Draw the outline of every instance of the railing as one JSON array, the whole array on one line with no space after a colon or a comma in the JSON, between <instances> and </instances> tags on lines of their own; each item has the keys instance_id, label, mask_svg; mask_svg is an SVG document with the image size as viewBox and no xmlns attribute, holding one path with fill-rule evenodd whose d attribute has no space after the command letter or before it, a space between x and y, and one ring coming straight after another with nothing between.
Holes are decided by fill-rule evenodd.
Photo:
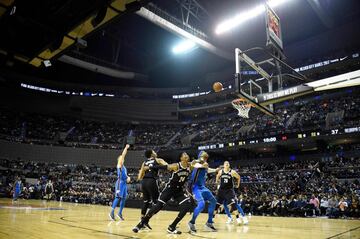
<instances>
[{"instance_id":1,"label":"railing","mask_svg":"<svg viewBox=\"0 0 360 239\"><path fill-rule=\"evenodd\" d=\"M75 58L83 60L87 62L103 66L113 68L120 70L125 70L132 71L132 69L128 67L120 65L116 63L110 62L96 57L88 55L84 53L77 51L72 51L65 54Z\"/></svg>"},{"instance_id":2,"label":"railing","mask_svg":"<svg viewBox=\"0 0 360 239\"><path fill-rule=\"evenodd\" d=\"M149 3L145 8L164 19L179 27L195 36L204 40L207 41L208 39L207 35L203 32L195 28L188 25L183 24L180 20L161 9L154 4L153 3Z\"/></svg>"}]
</instances>

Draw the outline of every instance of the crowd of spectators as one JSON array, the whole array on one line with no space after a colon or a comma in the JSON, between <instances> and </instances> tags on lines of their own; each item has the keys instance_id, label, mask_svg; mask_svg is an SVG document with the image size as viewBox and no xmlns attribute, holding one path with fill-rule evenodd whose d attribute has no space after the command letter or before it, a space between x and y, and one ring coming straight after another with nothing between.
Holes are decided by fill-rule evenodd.
<instances>
[{"instance_id":1,"label":"crowd of spectators","mask_svg":"<svg viewBox=\"0 0 360 239\"><path fill-rule=\"evenodd\" d=\"M321 130L330 125L335 128L341 128L359 125L360 117L360 96L354 93L333 98L327 98L320 96L282 103L276 107L276 114L281 117L274 118L257 111L252 111L250 119L238 118L235 113L215 119L211 119L183 124L138 124L90 121L64 117L25 113L19 113L6 110L0 110L0 138L28 143L47 144L59 144L72 147L111 148L117 148L122 145L126 136L131 135L135 137L135 148L142 149L150 146L155 147L184 148L194 145L208 143L221 143L234 141L248 137L252 138L262 136L266 137L280 134L302 132L309 130ZM337 120L327 121L327 115L332 112L343 112L343 117L335 118Z\"/></svg>"},{"instance_id":2,"label":"crowd of spectators","mask_svg":"<svg viewBox=\"0 0 360 239\"><path fill-rule=\"evenodd\" d=\"M16 177L21 177L23 184L23 188L22 192L23 198L30 199L40 199L44 198L45 192L45 185L50 179L54 185L53 199L69 202L89 203L100 204L107 204L112 200L114 183L116 180L116 168L99 167L94 165L89 166L79 165L32 162L25 162L20 160L14 161L0 159L0 166L1 177L0 186L0 193L10 196L12 189ZM136 190L140 191L137 184L131 184L129 188L130 194L130 198L138 197ZM134 178L138 170L129 168L128 173L130 177Z\"/></svg>"},{"instance_id":3,"label":"crowd of spectators","mask_svg":"<svg viewBox=\"0 0 360 239\"><path fill-rule=\"evenodd\" d=\"M243 182L250 182L243 185L240 197L246 212L257 215L302 216L318 216L339 217L360 217L359 209L360 184L358 179L360 178L360 166L357 158L343 158L339 157L323 162L312 162L281 164L259 165L242 170L240 170ZM353 174L347 174L349 170Z\"/></svg>"},{"instance_id":4,"label":"crowd of spectators","mask_svg":"<svg viewBox=\"0 0 360 239\"><path fill-rule=\"evenodd\" d=\"M276 107L276 114L280 117L276 118L254 111L249 119L244 119L233 115L229 117L228 115L220 119L189 125L183 129L183 134L192 133L197 133L191 142L206 143L212 143L231 142L248 137L253 138L262 136L266 137L276 135L289 133L302 132L310 130L320 130L325 129L327 125L326 118L328 113L344 111L344 116L335 121L331 121L329 125L335 128L343 128L349 126L358 125L360 120L360 97L355 95L350 95L333 99L321 99L321 97L307 98L301 100L297 100L290 103L286 102ZM243 132L239 129L247 127Z\"/></svg>"},{"instance_id":5,"label":"crowd of spectators","mask_svg":"<svg viewBox=\"0 0 360 239\"><path fill-rule=\"evenodd\" d=\"M20 113L2 109L0 112L0 136L4 139L20 141L25 143L48 144L61 144L65 146L76 147L116 148L124 143L124 138L130 135L136 137L136 145L140 148L150 146L160 146L166 144L181 126L175 125L159 124L155 126L151 124L137 124L110 122L103 122L82 120L69 117L52 116L32 113Z\"/></svg>"},{"instance_id":6,"label":"crowd of spectators","mask_svg":"<svg viewBox=\"0 0 360 239\"><path fill-rule=\"evenodd\" d=\"M335 157L326 159L328 160L262 164L233 167L241 176L241 185L238 192L240 201L246 213L257 215L290 216L312 216L345 217L360 217L360 206L359 202L360 196L360 163L359 158L351 158ZM52 180L54 187L54 193L52 199L66 202L85 203L109 205L113 199L113 187L116 180L116 169L96 166L70 165L48 163L13 161L2 159L0 163L1 178L0 183L0 194L11 197L14 182L16 177L21 177L23 184L22 197L26 199L43 199L46 182ZM128 172L131 179L128 189L130 199L141 200L140 184L136 180L138 169L129 168ZM207 182L209 188L216 194L215 175L209 175ZM161 171L159 179L161 189L171 174ZM346 174L349 170L353 174Z\"/></svg>"}]
</instances>

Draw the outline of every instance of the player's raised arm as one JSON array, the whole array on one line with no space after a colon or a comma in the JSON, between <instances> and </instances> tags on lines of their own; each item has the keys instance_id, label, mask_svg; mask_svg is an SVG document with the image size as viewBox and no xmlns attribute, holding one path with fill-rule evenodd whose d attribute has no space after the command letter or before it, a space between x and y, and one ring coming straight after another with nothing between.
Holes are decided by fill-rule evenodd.
<instances>
[{"instance_id":1,"label":"player's raised arm","mask_svg":"<svg viewBox=\"0 0 360 239\"><path fill-rule=\"evenodd\" d=\"M122 153L118 158L118 160L117 167L120 168L123 166L127 152L130 146L129 144L126 144L125 148L124 148Z\"/></svg>"},{"instance_id":2,"label":"player's raised arm","mask_svg":"<svg viewBox=\"0 0 360 239\"><path fill-rule=\"evenodd\" d=\"M179 167L178 163L174 163L172 164L168 164L167 166L167 170L172 171L176 171L180 168Z\"/></svg>"},{"instance_id":3,"label":"player's raised arm","mask_svg":"<svg viewBox=\"0 0 360 239\"><path fill-rule=\"evenodd\" d=\"M220 171L222 169L218 167L219 168L213 169L215 168L210 168L206 169L209 170L206 172L211 173L216 173Z\"/></svg>"},{"instance_id":4,"label":"player's raised arm","mask_svg":"<svg viewBox=\"0 0 360 239\"><path fill-rule=\"evenodd\" d=\"M236 184L236 188L239 188L240 186L240 179L241 179L239 174L234 170L231 170L231 175L237 180Z\"/></svg>"},{"instance_id":5,"label":"player's raised arm","mask_svg":"<svg viewBox=\"0 0 360 239\"><path fill-rule=\"evenodd\" d=\"M168 164L164 161L167 164L163 165L155 165L151 167L148 168L151 169L159 169L171 171L177 171L179 168L177 163L169 164Z\"/></svg>"},{"instance_id":6,"label":"player's raised arm","mask_svg":"<svg viewBox=\"0 0 360 239\"><path fill-rule=\"evenodd\" d=\"M221 171L219 171L216 176L216 184L219 184L221 175Z\"/></svg>"},{"instance_id":7,"label":"player's raised arm","mask_svg":"<svg viewBox=\"0 0 360 239\"><path fill-rule=\"evenodd\" d=\"M208 168L208 164L202 160L201 159L197 159L192 161L191 160L190 167L191 169L198 168Z\"/></svg>"},{"instance_id":8,"label":"player's raised arm","mask_svg":"<svg viewBox=\"0 0 360 239\"><path fill-rule=\"evenodd\" d=\"M204 160L200 158L201 159L193 159L195 160L191 161L191 164L200 163L201 163L201 164L205 162Z\"/></svg>"},{"instance_id":9,"label":"player's raised arm","mask_svg":"<svg viewBox=\"0 0 360 239\"><path fill-rule=\"evenodd\" d=\"M157 162L159 164L165 166L163 165L168 165L168 164L164 159L160 158L155 158L155 159Z\"/></svg>"},{"instance_id":10,"label":"player's raised arm","mask_svg":"<svg viewBox=\"0 0 360 239\"><path fill-rule=\"evenodd\" d=\"M142 165L139 171L138 178L136 179L141 180L142 180L144 176L145 173L144 164L143 162Z\"/></svg>"},{"instance_id":11,"label":"player's raised arm","mask_svg":"<svg viewBox=\"0 0 360 239\"><path fill-rule=\"evenodd\" d=\"M190 162L190 169L192 170L195 166L196 162L197 164L196 160L194 160Z\"/></svg>"}]
</instances>

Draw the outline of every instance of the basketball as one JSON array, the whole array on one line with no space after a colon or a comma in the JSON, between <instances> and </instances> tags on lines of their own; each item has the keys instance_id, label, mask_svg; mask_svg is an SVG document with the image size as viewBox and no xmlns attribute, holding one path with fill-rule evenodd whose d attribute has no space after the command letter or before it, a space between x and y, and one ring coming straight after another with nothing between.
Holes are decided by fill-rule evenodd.
<instances>
[{"instance_id":1,"label":"basketball","mask_svg":"<svg viewBox=\"0 0 360 239\"><path fill-rule=\"evenodd\" d=\"M220 92L223 88L223 87L222 83L218 82L215 82L213 85L213 90L216 92Z\"/></svg>"}]
</instances>

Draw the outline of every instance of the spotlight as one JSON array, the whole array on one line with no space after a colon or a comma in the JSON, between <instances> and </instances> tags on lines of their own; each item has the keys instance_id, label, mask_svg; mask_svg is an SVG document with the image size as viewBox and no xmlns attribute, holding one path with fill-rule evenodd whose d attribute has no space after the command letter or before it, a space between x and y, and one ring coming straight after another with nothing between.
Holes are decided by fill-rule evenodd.
<instances>
[{"instance_id":1,"label":"spotlight","mask_svg":"<svg viewBox=\"0 0 360 239\"><path fill-rule=\"evenodd\" d=\"M197 47L195 43L189 40L184 40L186 41L181 42L177 45L173 47L172 51L174 54L178 54L185 53L189 52L193 50Z\"/></svg>"},{"instance_id":2,"label":"spotlight","mask_svg":"<svg viewBox=\"0 0 360 239\"><path fill-rule=\"evenodd\" d=\"M215 32L217 34L221 34L234 28L245 22L250 19L258 16L265 12L265 6L266 5L262 4L248 11L242 12L235 16L234 17L222 22L216 27ZM290 0L270 0L266 3L272 8L274 8Z\"/></svg>"},{"instance_id":3,"label":"spotlight","mask_svg":"<svg viewBox=\"0 0 360 239\"><path fill-rule=\"evenodd\" d=\"M45 67L49 67L52 66L51 61L49 60L44 60L43 63Z\"/></svg>"},{"instance_id":4,"label":"spotlight","mask_svg":"<svg viewBox=\"0 0 360 239\"><path fill-rule=\"evenodd\" d=\"M217 26L216 30L215 31L216 34L220 34L229 30L243 23L252 18L254 18L259 15L265 12L265 8L264 4L259 6L246 12L243 12L228 20L223 22Z\"/></svg>"}]
</instances>

